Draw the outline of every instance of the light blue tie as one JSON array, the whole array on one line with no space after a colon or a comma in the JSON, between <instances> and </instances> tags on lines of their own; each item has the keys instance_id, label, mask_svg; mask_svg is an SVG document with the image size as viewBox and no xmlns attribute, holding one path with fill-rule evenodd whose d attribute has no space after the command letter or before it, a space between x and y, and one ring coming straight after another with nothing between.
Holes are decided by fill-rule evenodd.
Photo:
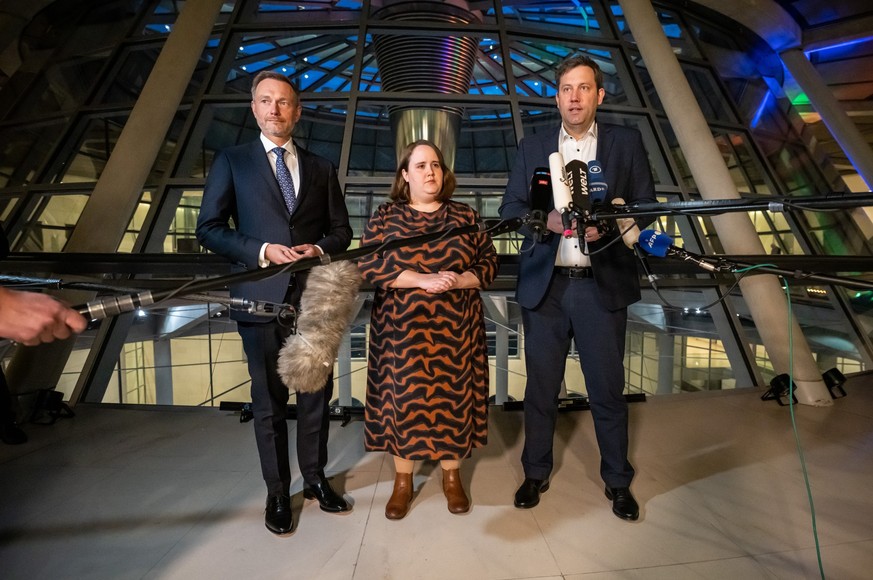
<instances>
[{"instance_id":1,"label":"light blue tie","mask_svg":"<svg viewBox=\"0 0 873 580\"><path fill-rule=\"evenodd\" d=\"M277 180L289 213L293 214L296 206L296 195L292 177L284 159L285 149L281 147L276 147L271 151L276 154L276 172Z\"/></svg>"}]
</instances>

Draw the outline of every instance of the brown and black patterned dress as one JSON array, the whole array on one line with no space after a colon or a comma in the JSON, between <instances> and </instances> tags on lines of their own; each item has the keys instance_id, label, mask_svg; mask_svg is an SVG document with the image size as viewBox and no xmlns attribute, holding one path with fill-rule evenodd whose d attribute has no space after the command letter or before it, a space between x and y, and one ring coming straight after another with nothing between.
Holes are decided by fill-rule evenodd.
<instances>
[{"instance_id":1,"label":"brown and black patterned dress","mask_svg":"<svg viewBox=\"0 0 873 580\"><path fill-rule=\"evenodd\" d=\"M492 282L497 273L497 255L489 235L475 233L393 250L364 258L358 263L362 274L376 288L371 321L365 418L365 448L369 451L385 451L405 459L459 459L469 456L472 448L486 445L489 380L483 306L478 289L451 290L440 294L430 294L418 288L398 289L387 287L404 269L427 273L451 270L460 274L470 270L485 288ZM408 237L474 223L479 217L471 207L458 202L449 201L433 213L420 212L405 204L390 203L381 205L369 222L361 241L367 244Z\"/></svg>"}]
</instances>

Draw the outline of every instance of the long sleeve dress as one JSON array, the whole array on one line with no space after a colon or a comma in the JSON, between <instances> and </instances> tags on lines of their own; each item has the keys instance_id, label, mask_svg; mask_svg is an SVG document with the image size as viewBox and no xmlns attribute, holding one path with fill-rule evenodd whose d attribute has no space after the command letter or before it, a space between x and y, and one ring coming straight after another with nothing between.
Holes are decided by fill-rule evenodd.
<instances>
[{"instance_id":1,"label":"long sleeve dress","mask_svg":"<svg viewBox=\"0 0 873 580\"><path fill-rule=\"evenodd\" d=\"M496 276L498 260L492 241L487 234L473 233L375 254L362 259L358 265L365 279L376 287L371 319L365 414L365 448L369 451L386 451L405 459L459 459L469 456L472 449L486 444L489 383L488 362L483 305L478 289L461 289L432 295L418 288L390 288L389 284L404 270L432 273L450 270L460 274L470 270L486 288ZM420 212L403 203L382 204L369 222L362 237L362 244L377 243L471 224L478 220L476 212L464 203L448 201L436 212Z\"/></svg>"}]
</instances>

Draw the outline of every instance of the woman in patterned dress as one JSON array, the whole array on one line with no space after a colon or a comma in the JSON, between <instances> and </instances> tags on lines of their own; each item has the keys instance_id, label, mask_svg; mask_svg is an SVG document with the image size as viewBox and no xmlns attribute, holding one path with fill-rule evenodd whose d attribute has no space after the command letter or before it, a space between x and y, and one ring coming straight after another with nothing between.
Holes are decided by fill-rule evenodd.
<instances>
[{"instance_id":1,"label":"woman in patterned dress","mask_svg":"<svg viewBox=\"0 0 873 580\"><path fill-rule=\"evenodd\" d=\"M440 460L444 491L450 513L466 513L471 505L459 477L460 460L487 442L488 364L483 305L478 290L492 283L497 271L497 255L489 235L476 232L374 254L358 262L363 277L376 287L371 320L365 423L365 448L369 451L386 451L393 456L396 474L392 496L386 506L386 518L399 519L406 515L413 495L412 474L415 460ZM456 181L436 145L428 141L418 141L406 147L400 161L388 203L381 205L369 222L361 240L364 245L475 224L479 217L470 206L450 200Z\"/></svg>"}]
</instances>

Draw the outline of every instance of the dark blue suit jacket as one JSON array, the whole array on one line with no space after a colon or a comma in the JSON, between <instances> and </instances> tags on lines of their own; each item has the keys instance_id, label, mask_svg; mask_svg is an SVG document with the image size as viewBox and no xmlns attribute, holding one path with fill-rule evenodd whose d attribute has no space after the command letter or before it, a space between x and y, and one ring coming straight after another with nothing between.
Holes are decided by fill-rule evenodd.
<instances>
[{"instance_id":1,"label":"dark blue suit jacket","mask_svg":"<svg viewBox=\"0 0 873 580\"><path fill-rule=\"evenodd\" d=\"M623 198L626 202L656 202L653 179L641 135L637 130L621 126L598 123L598 137L596 159L600 161L608 187L607 202L617 197ZM499 212L503 219L525 216L531 212L530 180L536 167L549 168L548 156L558 150L559 126L552 130L532 135L521 140ZM620 241L608 247L605 251L591 255L593 272L602 298L608 309L613 310L624 308L640 299L639 274L633 252ZM534 242L531 231L525 227L518 231L525 237L520 259L516 298L520 305L528 309L537 308L548 291L561 235L549 232L540 243ZM602 248L619 233L614 232L589 245L590 252Z\"/></svg>"},{"instance_id":2,"label":"dark blue suit jacket","mask_svg":"<svg viewBox=\"0 0 873 580\"><path fill-rule=\"evenodd\" d=\"M260 249L265 242L290 246L307 243L319 245L326 254L344 251L350 245L352 234L348 214L335 169L330 162L295 145L298 157L300 177L295 212L290 217L261 140L229 148L217 153L207 178L196 230L197 238L204 247L231 260L243 269L257 269ZM288 289L290 274L285 273L260 280L239 283L230 287L231 296L282 304ZM264 321L263 317L232 311L232 318L244 321ZM305 277L298 273L298 283L302 288ZM228 223L232 217L234 227Z\"/></svg>"}]
</instances>

